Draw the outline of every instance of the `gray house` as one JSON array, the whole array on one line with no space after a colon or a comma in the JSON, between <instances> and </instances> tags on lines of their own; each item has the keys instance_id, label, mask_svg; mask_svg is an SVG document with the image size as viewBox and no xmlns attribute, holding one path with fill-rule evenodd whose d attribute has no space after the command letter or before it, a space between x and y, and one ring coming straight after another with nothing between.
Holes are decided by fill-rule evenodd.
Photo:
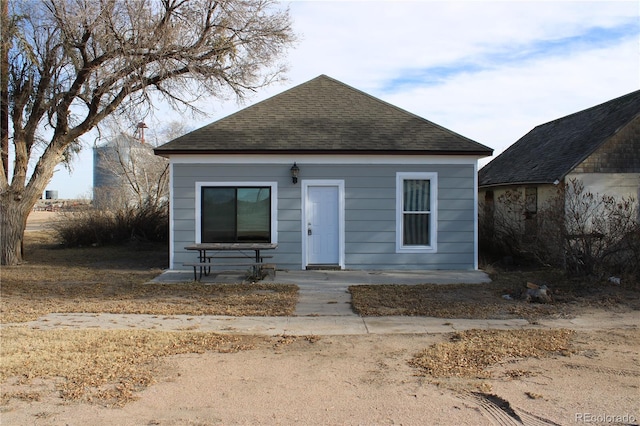
<instances>
[{"instance_id":1,"label":"gray house","mask_svg":"<svg viewBox=\"0 0 640 426\"><path fill-rule=\"evenodd\" d=\"M491 149L322 74L316 78L158 147L154 153L169 158L171 175L170 269L183 269L182 263L194 261L195 254L185 249L189 244L211 242L261 242L278 244L271 261L279 268L296 269L315 268L425 270L434 269L477 270L477 159L491 155Z\"/></svg>"}]
</instances>

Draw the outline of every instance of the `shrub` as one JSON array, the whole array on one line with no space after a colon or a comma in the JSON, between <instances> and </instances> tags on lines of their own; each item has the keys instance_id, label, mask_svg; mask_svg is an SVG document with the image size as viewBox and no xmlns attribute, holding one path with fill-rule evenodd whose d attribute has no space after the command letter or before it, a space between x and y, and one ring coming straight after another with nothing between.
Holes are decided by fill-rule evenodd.
<instances>
[{"instance_id":1,"label":"shrub","mask_svg":"<svg viewBox=\"0 0 640 426\"><path fill-rule=\"evenodd\" d=\"M507 190L504 194L500 195L489 211L482 204L480 210L485 213L480 215L479 226L479 240L480 250L492 259L499 259L510 258L523 263L533 263L548 266L562 266L563 252L563 238L564 226L562 222L562 196L560 191L543 205L538 208L535 214L528 212L524 195L518 190Z\"/></svg>"},{"instance_id":2,"label":"shrub","mask_svg":"<svg viewBox=\"0 0 640 426\"><path fill-rule=\"evenodd\" d=\"M90 208L78 211L62 213L62 219L54 224L54 229L65 246L82 246L120 244L135 241L160 242L168 241L168 206L165 202L159 205L146 204L139 206L126 206L114 209L106 209Z\"/></svg>"},{"instance_id":3,"label":"shrub","mask_svg":"<svg viewBox=\"0 0 640 426\"><path fill-rule=\"evenodd\" d=\"M561 268L571 275L589 275L601 278L611 274L638 276L640 272L640 224L638 220L638 206L633 198L618 199L611 196L594 194L584 190L584 185L578 180L570 180L567 184L558 186L557 193L533 214L527 209L525 197L519 190L509 190L499 197L491 207L481 206L480 210L479 237L481 250L495 258L508 256L518 259Z\"/></svg>"},{"instance_id":4,"label":"shrub","mask_svg":"<svg viewBox=\"0 0 640 426\"><path fill-rule=\"evenodd\" d=\"M640 225L638 221L638 210L634 199L617 199L611 196L593 194L584 190L584 186L578 181L572 181L566 186L565 225L565 264L567 272L574 275L591 275L622 274L626 273L635 274L640 270Z\"/></svg>"}]
</instances>

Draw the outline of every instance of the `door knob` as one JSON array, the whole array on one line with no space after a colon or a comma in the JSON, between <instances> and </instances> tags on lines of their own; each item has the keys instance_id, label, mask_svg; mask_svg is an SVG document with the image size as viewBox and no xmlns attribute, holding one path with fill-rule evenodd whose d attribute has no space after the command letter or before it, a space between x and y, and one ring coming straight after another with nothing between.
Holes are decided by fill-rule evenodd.
<instances>
[{"instance_id":1,"label":"door knob","mask_svg":"<svg viewBox=\"0 0 640 426\"><path fill-rule=\"evenodd\" d=\"M308 228L308 234L309 236L312 235L312 231L311 228Z\"/></svg>"}]
</instances>

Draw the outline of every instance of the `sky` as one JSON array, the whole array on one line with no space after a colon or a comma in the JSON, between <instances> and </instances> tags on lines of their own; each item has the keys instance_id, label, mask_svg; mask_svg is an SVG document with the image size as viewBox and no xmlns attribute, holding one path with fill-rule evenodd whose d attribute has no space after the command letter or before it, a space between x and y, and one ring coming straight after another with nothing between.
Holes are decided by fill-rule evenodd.
<instances>
[{"instance_id":1,"label":"sky","mask_svg":"<svg viewBox=\"0 0 640 426\"><path fill-rule=\"evenodd\" d=\"M494 149L494 157L481 160L480 168L536 126L590 107L640 89L640 4L636 1L457 1L362 1L295 1L281 4L290 8L294 31L300 39L283 60L288 64L287 82L270 86L249 97L243 104L212 98L202 105L210 116L203 118L182 117L189 130L193 130L318 76L324 74ZM47 189L57 191L59 198L90 198L93 176L92 137L84 140L87 147L72 165L72 174L60 165ZM154 117L144 118L151 130L179 117L163 105L158 105Z\"/></svg>"}]
</instances>

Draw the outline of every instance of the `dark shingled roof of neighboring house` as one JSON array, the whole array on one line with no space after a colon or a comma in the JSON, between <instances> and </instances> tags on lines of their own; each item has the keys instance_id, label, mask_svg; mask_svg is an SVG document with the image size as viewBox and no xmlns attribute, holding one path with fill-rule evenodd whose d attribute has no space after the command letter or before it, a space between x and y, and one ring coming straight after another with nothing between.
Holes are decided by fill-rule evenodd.
<instances>
[{"instance_id":1,"label":"dark shingled roof of neighboring house","mask_svg":"<svg viewBox=\"0 0 640 426\"><path fill-rule=\"evenodd\" d=\"M639 90L590 108L538 126L525 135L479 171L479 187L506 184L529 184L552 183L563 178L627 124L640 115L640 90Z\"/></svg>"},{"instance_id":2,"label":"dark shingled roof of neighboring house","mask_svg":"<svg viewBox=\"0 0 640 426\"><path fill-rule=\"evenodd\" d=\"M307 82L173 140L155 149L158 155L193 154L261 153L266 154L292 153L377 154L443 154L487 156L492 154L492 149L326 76L322 75Z\"/></svg>"}]
</instances>

